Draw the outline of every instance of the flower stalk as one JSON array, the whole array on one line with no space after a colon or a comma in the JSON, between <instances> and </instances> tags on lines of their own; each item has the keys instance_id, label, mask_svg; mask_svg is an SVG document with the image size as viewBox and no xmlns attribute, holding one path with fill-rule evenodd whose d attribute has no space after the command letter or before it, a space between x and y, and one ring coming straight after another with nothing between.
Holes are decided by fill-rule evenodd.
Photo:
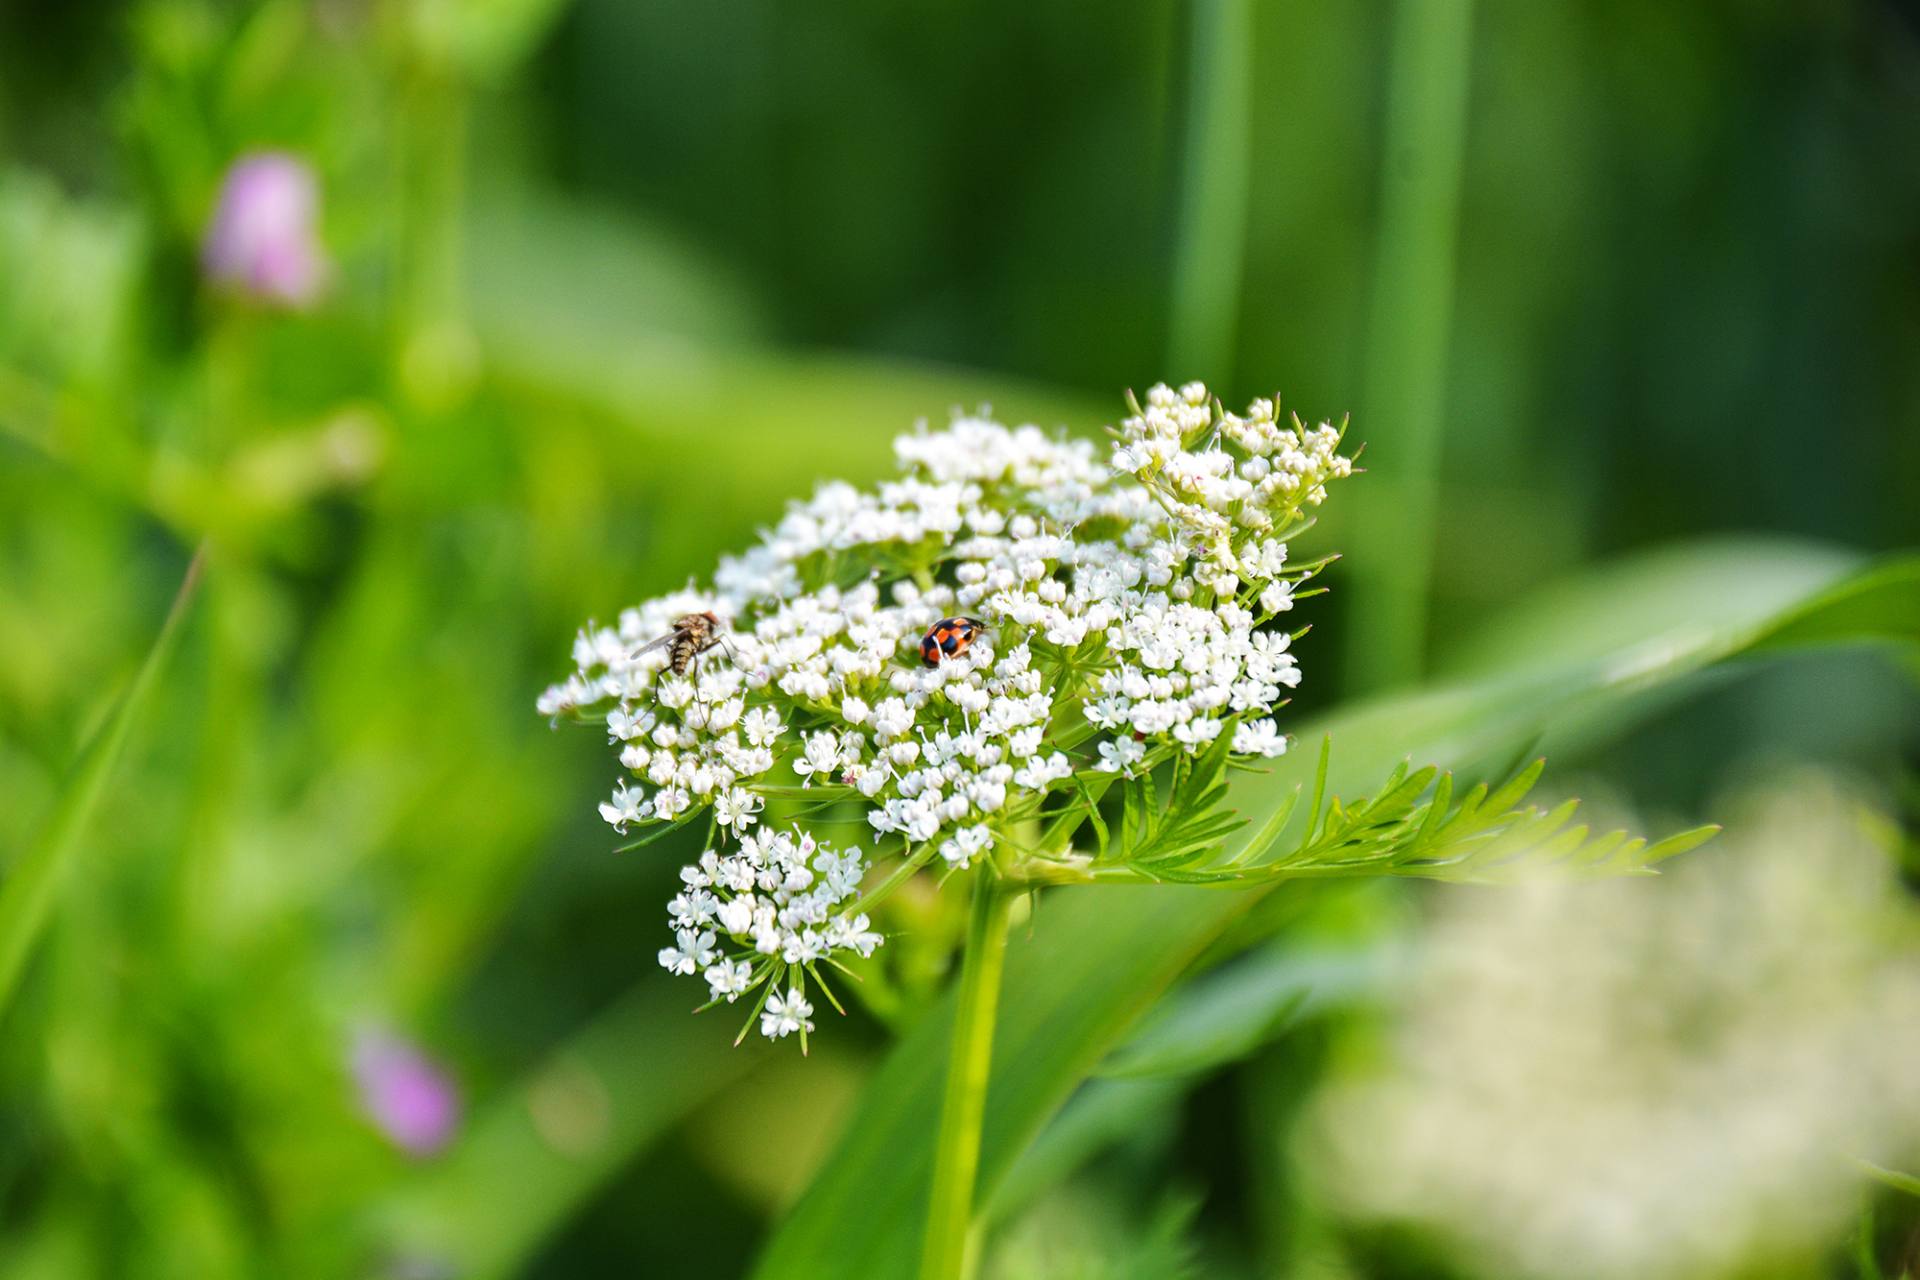
<instances>
[{"instance_id":1,"label":"flower stalk","mask_svg":"<svg viewBox=\"0 0 1920 1280\"><path fill-rule=\"evenodd\" d=\"M921 1273L922 1280L958 1280L966 1274L996 1014L1004 966L1007 925L1013 895L1001 885L991 864L984 864L976 880L956 1002L946 1083L936 1149Z\"/></svg>"}]
</instances>

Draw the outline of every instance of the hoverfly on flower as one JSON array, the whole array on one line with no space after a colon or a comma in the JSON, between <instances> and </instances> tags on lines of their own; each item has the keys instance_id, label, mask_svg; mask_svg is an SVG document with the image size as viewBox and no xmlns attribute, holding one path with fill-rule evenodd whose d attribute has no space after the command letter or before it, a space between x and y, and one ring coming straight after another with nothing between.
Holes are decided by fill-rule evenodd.
<instances>
[{"instance_id":1,"label":"hoverfly on flower","mask_svg":"<svg viewBox=\"0 0 1920 1280\"><path fill-rule=\"evenodd\" d=\"M700 656L710 649L724 642L721 623L716 614L710 611L683 615L673 620L670 631L645 645L634 654L635 658L666 646L669 653L668 668L675 676L686 676Z\"/></svg>"}]
</instances>

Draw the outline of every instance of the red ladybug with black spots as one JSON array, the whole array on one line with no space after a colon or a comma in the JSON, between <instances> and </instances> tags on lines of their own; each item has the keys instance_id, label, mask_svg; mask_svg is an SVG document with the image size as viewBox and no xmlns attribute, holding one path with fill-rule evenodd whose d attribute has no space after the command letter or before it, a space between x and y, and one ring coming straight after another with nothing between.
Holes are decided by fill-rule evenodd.
<instances>
[{"instance_id":1,"label":"red ladybug with black spots","mask_svg":"<svg viewBox=\"0 0 1920 1280\"><path fill-rule=\"evenodd\" d=\"M934 625L920 641L920 654L927 666L937 666L945 660L958 656L968 648L982 629L982 625L978 620L957 616L943 619Z\"/></svg>"}]
</instances>

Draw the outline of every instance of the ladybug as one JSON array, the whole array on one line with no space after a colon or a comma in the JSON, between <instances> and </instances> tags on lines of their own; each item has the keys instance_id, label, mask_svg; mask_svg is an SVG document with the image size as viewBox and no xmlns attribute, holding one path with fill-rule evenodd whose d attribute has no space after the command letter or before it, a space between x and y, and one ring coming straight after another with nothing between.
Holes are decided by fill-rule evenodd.
<instances>
[{"instance_id":1,"label":"ladybug","mask_svg":"<svg viewBox=\"0 0 1920 1280\"><path fill-rule=\"evenodd\" d=\"M964 652L981 630L982 624L974 619L956 616L941 620L930 629L920 642L921 657L928 666L938 666L941 662Z\"/></svg>"}]
</instances>

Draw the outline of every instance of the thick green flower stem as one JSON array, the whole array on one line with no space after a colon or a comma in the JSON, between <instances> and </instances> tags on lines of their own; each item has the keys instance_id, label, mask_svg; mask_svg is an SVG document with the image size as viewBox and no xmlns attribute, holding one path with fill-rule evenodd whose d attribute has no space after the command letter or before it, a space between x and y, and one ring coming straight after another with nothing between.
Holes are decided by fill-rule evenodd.
<instances>
[{"instance_id":1,"label":"thick green flower stem","mask_svg":"<svg viewBox=\"0 0 1920 1280\"><path fill-rule=\"evenodd\" d=\"M955 1010L947 1077L934 1165L929 1213L921 1271L922 1280L960 1280L968 1273L970 1233L980 1152L982 1125L991 1066L993 1034L1003 971L1008 918L1013 897L998 881L992 864L982 865L975 887Z\"/></svg>"}]
</instances>

